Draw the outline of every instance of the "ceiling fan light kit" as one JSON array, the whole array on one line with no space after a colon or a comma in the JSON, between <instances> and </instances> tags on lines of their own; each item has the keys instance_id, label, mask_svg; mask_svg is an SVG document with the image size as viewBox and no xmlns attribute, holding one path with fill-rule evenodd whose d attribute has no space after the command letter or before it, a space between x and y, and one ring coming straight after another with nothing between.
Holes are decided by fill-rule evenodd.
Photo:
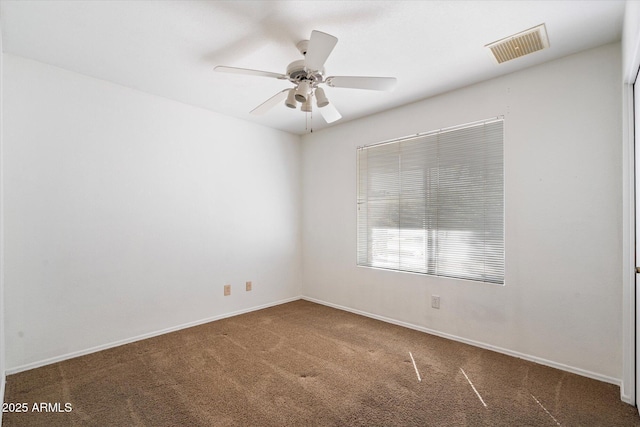
<instances>
[{"instance_id":1,"label":"ceiling fan light kit","mask_svg":"<svg viewBox=\"0 0 640 427\"><path fill-rule=\"evenodd\" d=\"M315 92L317 107L322 108L328 105L329 101L325 94L324 90L322 88L318 87Z\"/></svg>"},{"instance_id":2,"label":"ceiling fan light kit","mask_svg":"<svg viewBox=\"0 0 640 427\"><path fill-rule=\"evenodd\" d=\"M311 90L311 86L308 80L303 80L298 83L297 89L295 91L295 100L302 103L306 102L310 94Z\"/></svg>"},{"instance_id":3,"label":"ceiling fan light kit","mask_svg":"<svg viewBox=\"0 0 640 427\"><path fill-rule=\"evenodd\" d=\"M311 98L310 95L306 101L302 103L301 107L301 111L306 112L312 112L312 105Z\"/></svg>"},{"instance_id":4,"label":"ceiling fan light kit","mask_svg":"<svg viewBox=\"0 0 640 427\"><path fill-rule=\"evenodd\" d=\"M312 99L315 95L317 105L323 117L328 124L340 119L341 115L329 101L323 88L319 87L320 83L330 87L374 90L385 91L391 90L395 87L397 79L393 77L325 76L324 64L338 41L336 37L319 31L313 30L309 40L301 40L296 46L305 59L297 60L288 65L286 74L224 66L215 66L214 71L239 74L243 74L287 80L294 84L293 88L279 92L251 111L251 114L263 114L272 108L284 99L286 107L294 109L297 107L297 102L301 102L301 112L312 112Z\"/></svg>"},{"instance_id":5,"label":"ceiling fan light kit","mask_svg":"<svg viewBox=\"0 0 640 427\"><path fill-rule=\"evenodd\" d=\"M293 88L288 90L288 94L286 99L285 101L285 105L290 108L294 109L297 107L297 103L295 97L295 88Z\"/></svg>"}]
</instances>

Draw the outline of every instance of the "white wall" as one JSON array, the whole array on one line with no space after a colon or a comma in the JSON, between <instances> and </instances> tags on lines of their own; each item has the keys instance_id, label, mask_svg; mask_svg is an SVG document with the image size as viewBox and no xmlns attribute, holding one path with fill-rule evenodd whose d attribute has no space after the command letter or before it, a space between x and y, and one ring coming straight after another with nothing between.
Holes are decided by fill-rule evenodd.
<instances>
[{"instance_id":1,"label":"white wall","mask_svg":"<svg viewBox=\"0 0 640 427\"><path fill-rule=\"evenodd\" d=\"M303 294L313 299L379 316L467 340L618 384L622 374L621 347L622 262L621 223L621 69L620 44L612 44L376 115L303 136ZM497 116L505 115L506 285L502 286L356 267L356 147L392 138ZM441 310L430 309L429 300L432 293L441 296Z\"/></svg>"},{"instance_id":2,"label":"white wall","mask_svg":"<svg viewBox=\"0 0 640 427\"><path fill-rule=\"evenodd\" d=\"M11 55L4 54L4 90L5 266L7 369L11 372L182 325L300 296L301 206L300 137L252 124ZM232 283L232 296L223 298L223 284ZM253 292L244 292L246 280L253 281Z\"/></svg>"},{"instance_id":3,"label":"white wall","mask_svg":"<svg viewBox=\"0 0 640 427\"><path fill-rule=\"evenodd\" d=\"M2 42L2 31L0 27L0 401L4 402L5 380L6 379L5 372L6 365L5 360L6 347L5 346L5 319L4 273L4 202L3 179L3 173L4 169L2 165L2 159L4 158L3 149L3 128L2 124L3 100L3 67ZM0 410L0 426L2 423L2 413Z\"/></svg>"}]
</instances>

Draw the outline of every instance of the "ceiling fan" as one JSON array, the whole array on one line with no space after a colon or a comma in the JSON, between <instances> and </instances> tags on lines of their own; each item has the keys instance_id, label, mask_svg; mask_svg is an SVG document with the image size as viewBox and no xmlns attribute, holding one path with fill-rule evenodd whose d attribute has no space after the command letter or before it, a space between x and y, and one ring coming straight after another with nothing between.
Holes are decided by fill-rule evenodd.
<instances>
[{"instance_id":1,"label":"ceiling fan","mask_svg":"<svg viewBox=\"0 0 640 427\"><path fill-rule=\"evenodd\" d=\"M395 86L397 79L393 77L332 76L325 77L324 64L338 41L336 37L314 29L309 40L301 40L296 46L304 58L293 62L289 64L285 74L242 68L223 66L216 66L214 70L220 72L243 74L287 80L294 84L294 87L279 92L254 109L250 113L256 115L262 115L284 99L286 106L293 109L297 108L297 104L301 103L301 112L312 112L312 98L316 98L316 104L321 114L327 123L335 122L342 117L333 105L329 101L323 89L319 85L323 84L331 87L364 89L385 91L392 90Z\"/></svg>"}]
</instances>

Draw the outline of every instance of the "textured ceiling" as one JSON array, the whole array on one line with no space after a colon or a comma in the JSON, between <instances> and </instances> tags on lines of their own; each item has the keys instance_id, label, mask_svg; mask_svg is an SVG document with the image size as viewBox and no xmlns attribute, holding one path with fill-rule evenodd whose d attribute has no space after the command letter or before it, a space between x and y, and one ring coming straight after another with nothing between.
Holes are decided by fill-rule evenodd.
<instances>
[{"instance_id":1,"label":"textured ceiling","mask_svg":"<svg viewBox=\"0 0 640 427\"><path fill-rule=\"evenodd\" d=\"M511 72L620 39L624 10L624 1L256 1L55 1L1 0L0 5L4 52L19 55L146 92L297 134L328 127L319 114L310 115L278 105L262 117L250 115L249 111L279 91L292 85L287 81L258 77L213 72L214 65L224 65L284 73L289 62L303 58L294 46L299 40L308 39L313 29L337 36L338 43L325 65L327 75L396 76L399 82L393 93L326 87L327 96L344 117L340 123ZM490 56L484 45L545 22L551 45L549 49L499 65Z\"/></svg>"}]
</instances>

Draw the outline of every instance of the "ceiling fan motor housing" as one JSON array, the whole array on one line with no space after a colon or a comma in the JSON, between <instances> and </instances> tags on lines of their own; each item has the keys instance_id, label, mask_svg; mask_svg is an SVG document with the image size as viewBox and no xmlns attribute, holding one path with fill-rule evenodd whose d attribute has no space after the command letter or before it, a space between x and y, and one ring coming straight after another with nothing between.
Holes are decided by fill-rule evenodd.
<instances>
[{"instance_id":1,"label":"ceiling fan motor housing","mask_svg":"<svg viewBox=\"0 0 640 427\"><path fill-rule=\"evenodd\" d=\"M322 70L314 72L310 72L306 69L305 64L305 60L298 60L293 62L288 65L286 73L290 81L296 83L304 80L308 80L314 84L322 83L323 81L324 67Z\"/></svg>"},{"instance_id":2,"label":"ceiling fan motor housing","mask_svg":"<svg viewBox=\"0 0 640 427\"><path fill-rule=\"evenodd\" d=\"M288 65L286 73L290 80L294 81L298 81L303 80L307 78L307 72L305 68L305 60L298 60L293 62Z\"/></svg>"}]
</instances>

